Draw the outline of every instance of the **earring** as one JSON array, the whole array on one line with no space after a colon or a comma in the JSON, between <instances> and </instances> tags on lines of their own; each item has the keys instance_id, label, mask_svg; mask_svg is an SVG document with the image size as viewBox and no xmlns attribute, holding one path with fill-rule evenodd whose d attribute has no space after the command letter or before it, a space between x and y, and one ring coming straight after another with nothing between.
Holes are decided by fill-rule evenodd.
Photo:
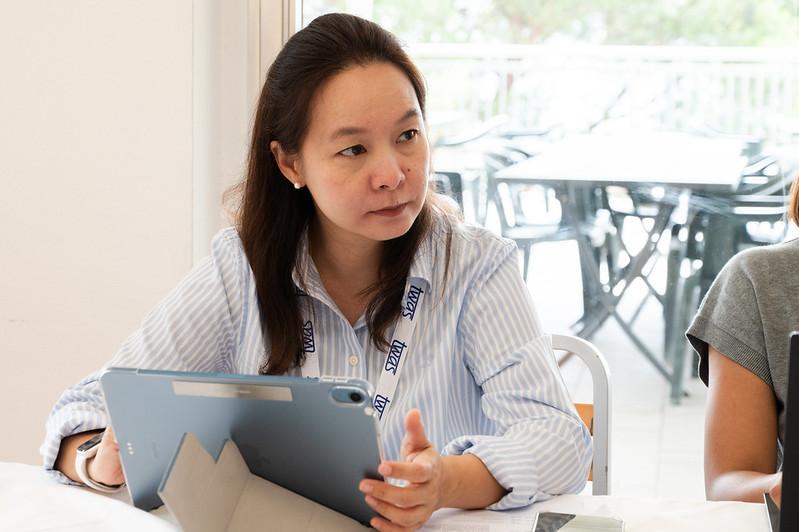
<instances>
[{"instance_id":1,"label":"earring","mask_svg":"<svg viewBox=\"0 0 799 532\"><path fill-rule=\"evenodd\" d=\"M294 182L294 187L297 191L298 190L302 188L302 185L298 182Z\"/></svg>"}]
</instances>

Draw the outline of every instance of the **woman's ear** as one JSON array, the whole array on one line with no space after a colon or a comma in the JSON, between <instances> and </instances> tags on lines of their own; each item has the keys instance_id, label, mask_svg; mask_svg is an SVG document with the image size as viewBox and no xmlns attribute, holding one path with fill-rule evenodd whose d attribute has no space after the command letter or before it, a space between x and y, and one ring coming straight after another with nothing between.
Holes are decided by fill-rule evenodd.
<instances>
[{"instance_id":1,"label":"woman's ear","mask_svg":"<svg viewBox=\"0 0 799 532\"><path fill-rule=\"evenodd\" d=\"M274 140L270 142L270 149L282 174L297 188L301 188L304 184L298 170L298 155L294 154L290 154L284 151L278 141Z\"/></svg>"}]
</instances>

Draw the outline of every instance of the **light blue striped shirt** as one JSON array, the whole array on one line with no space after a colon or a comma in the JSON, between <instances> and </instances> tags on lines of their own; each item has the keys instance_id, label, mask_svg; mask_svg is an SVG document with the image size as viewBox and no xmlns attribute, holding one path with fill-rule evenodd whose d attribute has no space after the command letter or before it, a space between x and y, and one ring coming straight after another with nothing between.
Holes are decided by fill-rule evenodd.
<instances>
[{"instance_id":1,"label":"light blue striped shirt","mask_svg":"<svg viewBox=\"0 0 799 532\"><path fill-rule=\"evenodd\" d=\"M420 409L428 438L442 454L473 453L509 493L490 509L504 509L523 506L556 494L579 492L584 488L591 459L591 437L577 415L556 365L549 335L544 333L519 270L516 245L483 229L462 224L454 227L448 275L445 283L446 237L439 223L422 243L408 275L426 283L425 298L417 311L421 313L394 398L381 427L385 458L398 460L405 412L416 406ZM265 352L253 275L236 229L227 227L213 239L211 255L200 262L176 288L146 316L140 328L128 338L107 366L256 374ZM352 327L326 292L304 243L304 253L294 277L301 273L315 315L314 330L321 374L361 378L376 386L386 357L373 346L363 317ZM62 437L107 426L97 371L63 393L47 420L47 434L41 449L46 469L53 467ZM301 375L299 367L290 374Z\"/></svg>"}]
</instances>

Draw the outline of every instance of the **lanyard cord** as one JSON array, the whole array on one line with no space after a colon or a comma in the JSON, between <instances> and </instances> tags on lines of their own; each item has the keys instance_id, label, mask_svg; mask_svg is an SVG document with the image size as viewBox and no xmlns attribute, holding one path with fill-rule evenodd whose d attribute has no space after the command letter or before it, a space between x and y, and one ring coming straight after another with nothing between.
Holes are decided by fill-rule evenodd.
<instances>
[{"instance_id":1,"label":"lanyard cord","mask_svg":"<svg viewBox=\"0 0 799 532\"><path fill-rule=\"evenodd\" d=\"M410 342L417 323L416 316L424 292L421 285L409 281L402 309L401 314L389 347L377 385L375 395L373 399L373 407L377 410L381 422L385 413L389 408L395 394L401 372L410 349ZM305 362L302 367L302 377L315 378L320 377L319 356L315 343L312 320L307 320L303 327L303 348L305 352Z\"/></svg>"}]
</instances>

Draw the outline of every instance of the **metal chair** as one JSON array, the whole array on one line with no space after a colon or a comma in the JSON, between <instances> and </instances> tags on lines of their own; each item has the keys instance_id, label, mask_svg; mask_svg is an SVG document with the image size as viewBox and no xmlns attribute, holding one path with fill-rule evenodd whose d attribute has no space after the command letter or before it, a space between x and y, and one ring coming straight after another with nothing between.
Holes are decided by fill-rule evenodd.
<instances>
[{"instance_id":1,"label":"metal chair","mask_svg":"<svg viewBox=\"0 0 799 532\"><path fill-rule=\"evenodd\" d=\"M611 406L610 377L608 365L601 353L593 344L576 336L557 334L551 335L553 350L564 351L568 354L560 360L560 364L571 354L575 355L585 363L592 377L593 385L593 403L575 403L579 415L588 428L593 438L593 460L588 479L592 481L592 495L608 495L610 491L610 440Z\"/></svg>"},{"instance_id":2,"label":"metal chair","mask_svg":"<svg viewBox=\"0 0 799 532\"><path fill-rule=\"evenodd\" d=\"M523 279L527 279L532 248L536 243L570 240L576 239L576 230L565 225L559 209L550 209L557 201L546 187L526 185L513 187L507 183L495 181L494 174L499 170L529 156L517 148L509 148L502 151L485 151L484 156L486 164L486 175L488 182L488 199L494 204L499 218L501 236L514 240L523 254L523 264L522 271ZM521 195L524 190L534 190L543 197L548 211L539 214L539 218L534 220L529 219L525 216Z\"/></svg>"},{"instance_id":3,"label":"metal chair","mask_svg":"<svg viewBox=\"0 0 799 532\"><path fill-rule=\"evenodd\" d=\"M450 197L457 203L462 213L463 210L462 177L459 172L453 172L435 171L430 177L431 184L436 192Z\"/></svg>"},{"instance_id":4,"label":"metal chair","mask_svg":"<svg viewBox=\"0 0 799 532\"><path fill-rule=\"evenodd\" d=\"M673 364L671 400L678 404L682 396L683 369L687 359L694 356L683 335L705 294L727 260L747 247L775 244L783 240L789 227L786 218L788 190L795 174L793 170L786 169L777 158L764 156L745 168L742 178L742 183L736 194L717 197L696 195L691 198L689 218L685 226L676 225L672 229L672 246L669 254L668 279L667 284L670 288L664 309L666 313L665 352ZM709 239L716 241L711 249L707 249Z\"/></svg>"}]
</instances>

